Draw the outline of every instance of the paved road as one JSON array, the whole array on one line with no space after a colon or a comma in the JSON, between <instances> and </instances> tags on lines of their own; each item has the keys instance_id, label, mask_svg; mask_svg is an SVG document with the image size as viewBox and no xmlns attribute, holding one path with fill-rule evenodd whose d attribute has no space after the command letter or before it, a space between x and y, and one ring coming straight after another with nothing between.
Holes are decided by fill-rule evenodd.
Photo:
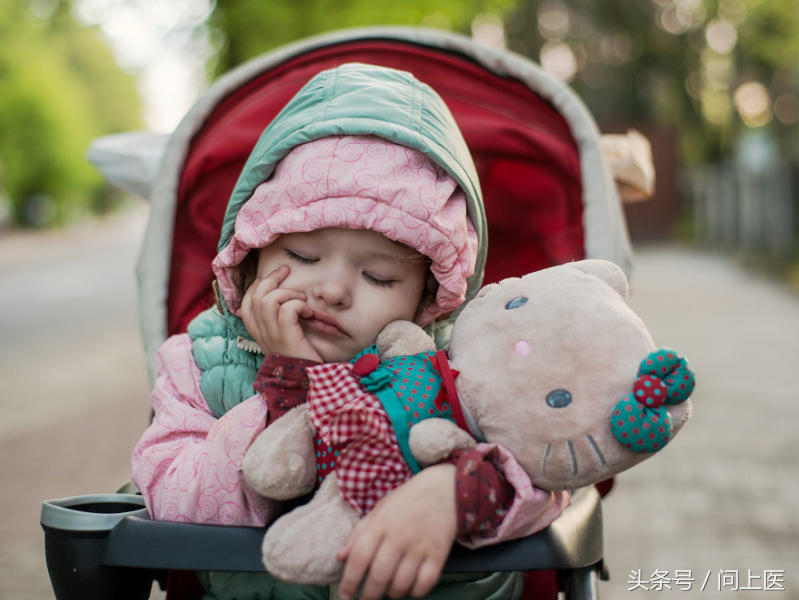
<instances>
[{"instance_id":1,"label":"paved road","mask_svg":"<svg viewBox=\"0 0 799 600\"><path fill-rule=\"evenodd\" d=\"M649 598L666 594L691 594L699 598L732 597L737 599L762 598L766 591L732 589L736 570L739 587L764 587L764 570L785 570L783 598L799 599L799 392L795 383L799 364L799 296L776 283L743 271L727 258L665 247L639 251L630 304L648 325L657 344L677 348L689 358L698 376L693 418L673 444L656 457L619 476L616 488L602 505L606 519L606 554L613 580L601 586L604 598ZM691 570L695 581L690 592L672 582L672 591L629 591L630 572L641 569L641 579L652 581L652 573L668 571L673 579L677 570ZM704 591L700 590L709 570L711 574Z\"/></svg>"},{"instance_id":2,"label":"paved road","mask_svg":"<svg viewBox=\"0 0 799 600\"><path fill-rule=\"evenodd\" d=\"M776 284L740 270L730 259L666 246L639 251L631 304L647 323L657 343L677 348L690 358L698 375L694 418L674 444L657 457L618 477L617 486L604 504L606 555L613 580L602 584L603 599L650 597L669 593L708 597L761 598L765 591L718 590L718 570L737 571L743 588L748 570L762 577L764 570L784 570L782 598L799 600L799 441L799 395L794 381L799 353L799 297ZM0 482L0 599L40 600L53 598L45 571L38 515L42 499L114 490L128 478L130 450L147 423L149 386L135 316L132 268L144 222L141 210L122 219L55 235L0 238L0 411ZM676 570L690 570L695 581L689 593L670 581L672 591L628 591L631 571L640 570L645 581L657 570L673 579ZM712 572L704 591L699 590L708 571ZM749 587L763 586L763 580L752 579Z\"/></svg>"},{"instance_id":3,"label":"paved road","mask_svg":"<svg viewBox=\"0 0 799 600\"><path fill-rule=\"evenodd\" d=\"M133 270L145 222L146 208L140 207L118 218L52 234L17 234L0 239L0 393L0 482L0 600L41 600L53 598L44 562L42 533L38 523L42 500L82 494L114 491L129 480L130 451L149 420L149 385L135 311L135 282Z\"/></svg>"}]
</instances>

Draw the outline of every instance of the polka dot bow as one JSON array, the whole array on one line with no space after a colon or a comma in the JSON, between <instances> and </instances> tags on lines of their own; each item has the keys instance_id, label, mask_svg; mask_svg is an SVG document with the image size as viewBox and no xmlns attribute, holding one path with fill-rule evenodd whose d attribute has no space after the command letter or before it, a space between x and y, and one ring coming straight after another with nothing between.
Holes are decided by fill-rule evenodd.
<instances>
[{"instance_id":1,"label":"polka dot bow","mask_svg":"<svg viewBox=\"0 0 799 600\"><path fill-rule=\"evenodd\" d=\"M648 452L655 452L663 448L672 438L672 421L664 404L669 405L681 404L692 394L695 384L694 373L685 358L673 350L663 348L648 355L641 363L632 393L625 396L615 407L611 421L612 431L617 440L628 449L641 453Z\"/></svg>"},{"instance_id":2,"label":"polka dot bow","mask_svg":"<svg viewBox=\"0 0 799 600\"><path fill-rule=\"evenodd\" d=\"M393 374L391 370L381 365L376 344L372 345L361 352L350 362L353 364L353 373L361 378L360 383L364 386L366 390L373 393L382 389L387 386L392 378Z\"/></svg>"}]
</instances>

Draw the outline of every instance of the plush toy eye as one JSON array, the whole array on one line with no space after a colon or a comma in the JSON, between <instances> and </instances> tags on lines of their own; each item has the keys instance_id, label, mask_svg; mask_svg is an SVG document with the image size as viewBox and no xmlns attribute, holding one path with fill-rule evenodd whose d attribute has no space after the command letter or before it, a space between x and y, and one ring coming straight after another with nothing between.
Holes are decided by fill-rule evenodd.
<instances>
[{"instance_id":1,"label":"plush toy eye","mask_svg":"<svg viewBox=\"0 0 799 600\"><path fill-rule=\"evenodd\" d=\"M508 302L505 307L507 311L508 310L518 308L524 305L528 302L528 298L524 297L518 297Z\"/></svg>"},{"instance_id":2,"label":"plush toy eye","mask_svg":"<svg viewBox=\"0 0 799 600\"><path fill-rule=\"evenodd\" d=\"M572 400L571 394L567 391L562 389L550 392L547 396L546 401L548 405L554 408L562 408L570 404Z\"/></svg>"}]
</instances>

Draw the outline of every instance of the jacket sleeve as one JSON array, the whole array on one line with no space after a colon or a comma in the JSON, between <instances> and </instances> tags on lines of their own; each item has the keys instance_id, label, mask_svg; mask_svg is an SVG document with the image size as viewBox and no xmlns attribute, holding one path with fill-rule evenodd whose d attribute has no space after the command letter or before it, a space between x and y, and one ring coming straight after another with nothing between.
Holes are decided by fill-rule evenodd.
<instances>
[{"instance_id":1,"label":"jacket sleeve","mask_svg":"<svg viewBox=\"0 0 799 600\"><path fill-rule=\"evenodd\" d=\"M554 521L571 502L571 494L567 491L551 492L534 487L525 471L505 448L497 444L479 443L476 448L483 460L491 462L504 476L504 484L501 478L497 481L512 488L513 497L498 526L487 531L466 534L460 533L457 540L460 544L472 549L530 535L544 528ZM491 492L483 487L479 491L484 494ZM460 482L464 479L463 473L456 476ZM463 508L460 504L458 511L460 520ZM459 524L459 532L466 528ZM460 496L458 500L462 505L462 500Z\"/></svg>"},{"instance_id":2,"label":"jacket sleeve","mask_svg":"<svg viewBox=\"0 0 799 600\"><path fill-rule=\"evenodd\" d=\"M262 395L266 403L268 411L266 423L267 426L297 406L306 402L309 384L309 380L306 369L311 366L322 364L316 361L273 354L267 354L257 374L253 388Z\"/></svg>"},{"instance_id":3,"label":"jacket sleeve","mask_svg":"<svg viewBox=\"0 0 799 600\"><path fill-rule=\"evenodd\" d=\"M159 520L232 525L263 526L277 514L279 503L263 498L248 487L239 472L244 454L256 437L265 427L267 409L263 398L257 394L238 405L216 420L200 392L201 372L194 362L190 337L184 334L169 338L158 352L158 376L152 396L154 419L135 448L132 458L133 480L141 492L152 518Z\"/></svg>"},{"instance_id":4,"label":"jacket sleeve","mask_svg":"<svg viewBox=\"0 0 799 600\"><path fill-rule=\"evenodd\" d=\"M484 458L476 448L456 449L445 462L456 465L456 502L458 529L458 535L466 536L478 533L489 534L497 529L510 507L514 497L514 487L509 484L500 470L489 458Z\"/></svg>"}]
</instances>

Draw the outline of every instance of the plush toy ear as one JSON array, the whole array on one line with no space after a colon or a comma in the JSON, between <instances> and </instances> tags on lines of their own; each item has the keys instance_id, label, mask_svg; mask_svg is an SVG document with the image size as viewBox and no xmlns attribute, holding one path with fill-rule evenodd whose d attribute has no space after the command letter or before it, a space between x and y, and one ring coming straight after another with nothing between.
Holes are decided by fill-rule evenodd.
<instances>
[{"instance_id":1,"label":"plush toy ear","mask_svg":"<svg viewBox=\"0 0 799 600\"><path fill-rule=\"evenodd\" d=\"M626 302L629 294L629 287L627 279L622 269L617 265L609 261L597 259L589 259L571 263L576 267L586 273L595 276L604 281L614 289Z\"/></svg>"}]
</instances>

